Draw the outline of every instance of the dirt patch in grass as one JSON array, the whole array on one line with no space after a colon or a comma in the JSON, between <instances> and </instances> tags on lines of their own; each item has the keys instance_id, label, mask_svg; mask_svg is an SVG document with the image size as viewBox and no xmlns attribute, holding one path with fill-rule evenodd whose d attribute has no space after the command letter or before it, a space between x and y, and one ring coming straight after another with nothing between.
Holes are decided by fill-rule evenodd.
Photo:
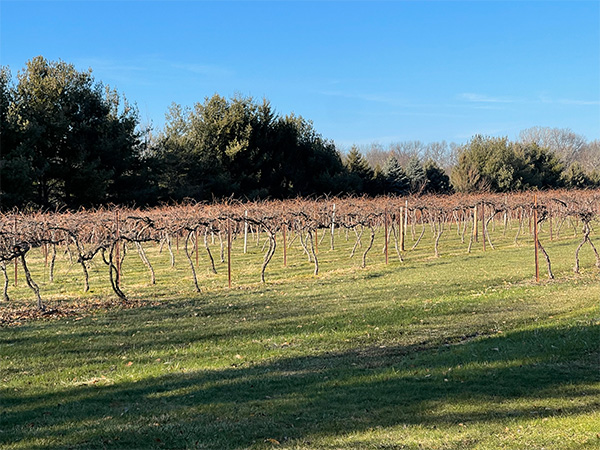
<instances>
[{"instance_id":1,"label":"dirt patch in grass","mask_svg":"<svg viewBox=\"0 0 600 450\"><path fill-rule=\"evenodd\" d=\"M46 301L44 310L39 309L31 306L26 306L21 303L4 303L0 312L0 328L14 326L18 326L30 321L45 320L45 321L61 319L61 318L72 317L78 320L93 314L110 310L127 309L159 305L161 303L154 300L134 299L124 301L117 299L95 299L91 298L80 301Z\"/></svg>"}]
</instances>

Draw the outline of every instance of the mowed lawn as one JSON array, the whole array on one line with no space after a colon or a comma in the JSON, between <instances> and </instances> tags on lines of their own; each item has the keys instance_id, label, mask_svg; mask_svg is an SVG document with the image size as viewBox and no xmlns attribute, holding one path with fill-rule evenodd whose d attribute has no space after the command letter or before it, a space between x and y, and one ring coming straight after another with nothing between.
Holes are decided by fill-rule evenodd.
<instances>
[{"instance_id":1,"label":"mowed lawn","mask_svg":"<svg viewBox=\"0 0 600 450\"><path fill-rule=\"evenodd\" d=\"M532 238L527 234L514 244L515 227L504 234L498 227L491 235L497 249L484 252L480 241L469 255L454 229L445 231L440 243L441 258L433 258L433 240L429 228L420 245L399 263L391 243L389 264L385 265L380 232L362 270L360 264L368 233L353 259L348 258L356 236L336 233L335 251L330 249L329 236L319 243L320 273L317 277L296 239L288 251L288 266L283 268L281 244L267 269L265 285L259 283L263 241L250 243L246 256L240 238L233 243L233 288L228 289L226 264L219 262L219 240L212 246L219 274L209 273L206 255L201 246L199 276L202 293L195 293L181 242L174 269L170 267L167 249L149 248L147 253L156 270L157 284L153 286L133 247L124 260L122 288L139 307L93 309L94 305L115 297L109 288L107 269L100 260L92 262L91 293L82 294L81 268L59 252L54 284L49 282L40 250L34 250L28 263L50 307L89 306L91 310L56 319L50 316L0 328L0 447L4 449L241 449L245 448L344 449L600 449L600 278L590 246L582 248L581 275L573 275L574 253L579 241L570 229L552 242L545 233L540 237L552 259L556 280L548 281L541 259L542 283L534 284ZM20 272L19 286L10 288L11 308L35 304Z\"/></svg>"}]
</instances>

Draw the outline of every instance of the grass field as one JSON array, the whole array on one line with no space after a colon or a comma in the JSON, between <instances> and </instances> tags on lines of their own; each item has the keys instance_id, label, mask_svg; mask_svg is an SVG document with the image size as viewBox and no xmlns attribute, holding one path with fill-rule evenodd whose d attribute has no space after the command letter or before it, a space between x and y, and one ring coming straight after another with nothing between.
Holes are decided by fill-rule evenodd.
<instances>
[{"instance_id":1,"label":"grass field","mask_svg":"<svg viewBox=\"0 0 600 450\"><path fill-rule=\"evenodd\" d=\"M336 251L330 251L327 237L319 246L320 276L312 276L313 268L296 244L288 251L288 267L283 267L280 247L267 270L267 284L260 285L261 243L243 256L239 240L233 247L233 289L227 289L226 264L217 263L218 275L209 274L204 253L199 274L202 293L194 293L187 260L180 249L175 268L170 268L168 254L153 248L148 251L157 273L157 285L149 286L147 273L133 249L125 260L122 287L139 308L92 308L111 297L104 264L93 262L90 293L81 294L81 269L59 254L54 284L48 283L39 250L29 264L49 306L63 308L74 303L90 307L65 318L29 320L0 329L0 447L4 449L100 449L109 448L203 449L282 448L299 449L600 449L600 278L589 247L582 250L582 274L572 274L577 237L541 238L552 258L556 280L533 284L533 248L530 236L513 245L514 229L504 237L499 229L492 233L497 249L483 253L480 243L469 256L453 229L442 236L440 258L434 258L431 234L401 264L390 251L390 263L385 266L380 235L368 259L367 269L360 269L360 254L348 259L353 243L336 234ZM35 302L21 280L18 288L11 287L12 309Z\"/></svg>"}]
</instances>

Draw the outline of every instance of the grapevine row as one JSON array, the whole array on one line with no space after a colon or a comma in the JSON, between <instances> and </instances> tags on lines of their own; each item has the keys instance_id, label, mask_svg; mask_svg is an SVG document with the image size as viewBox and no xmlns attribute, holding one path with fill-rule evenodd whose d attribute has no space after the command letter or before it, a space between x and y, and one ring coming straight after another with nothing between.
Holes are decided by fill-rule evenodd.
<instances>
[{"instance_id":1,"label":"grapevine row","mask_svg":"<svg viewBox=\"0 0 600 450\"><path fill-rule=\"evenodd\" d=\"M186 204L149 209L106 208L57 213L16 211L0 214L0 268L4 275L4 299L9 301L7 265L20 263L27 283L36 296L38 309L45 309L38 286L32 277L27 264L27 255L32 249L41 248L48 264L51 282L58 247L63 246L73 254L83 273L84 291L89 291L88 265L94 259L99 259L106 265L108 278L115 294L125 302L127 298L120 285L121 266L127 247L134 247L148 270L151 283L155 283L154 269L145 252L145 244L154 243L168 249L174 266L173 243L182 244L189 264L195 290L200 291L196 270L199 252L206 252L212 272L217 272L207 238L218 234L223 246L230 252L232 241L243 239L246 253L248 231L266 234L265 252L260 277L265 283L265 273L280 240L283 246L285 262L287 248L297 239L318 275L319 268L318 247L328 235L331 250L335 248L335 230L344 229L347 235L353 233L356 240L350 256L366 241L361 266L366 267L368 253L373 247L376 233L383 228L386 263L391 252L402 262L408 250L414 250L419 244L428 226L435 236L434 255L440 256L440 242L442 234L453 227L470 253L474 242L481 238L483 246L495 247L488 229L497 221L503 221L505 234L507 221L518 221L518 228L514 239L516 243L526 227L547 226L551 238L559 235L565 226L575 229L581 224L583 237L575 252L575 272L579 272L579 251L587 242L595 252L596 264L600 269L600 257L591 238L592 222L600 210L600 191L548 191L535 194L531 193L505 194L403 197L302 199L248 203ZM549 278L553 277L550 258L536 235L536 242L547 262ZM408 232L415 243L409 249L406 243ZM224 235L228 241L226 245L221 241Z\"/></svg>"}]
</instances>

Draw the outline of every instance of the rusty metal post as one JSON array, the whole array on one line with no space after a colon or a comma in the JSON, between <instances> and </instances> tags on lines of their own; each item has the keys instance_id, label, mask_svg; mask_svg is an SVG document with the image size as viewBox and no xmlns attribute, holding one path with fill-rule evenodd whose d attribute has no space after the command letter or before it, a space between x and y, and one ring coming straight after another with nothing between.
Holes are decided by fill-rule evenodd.
<instances>
[{"instance_id":1,"label":"rusty metal post","mask_svg":"<svg viewBox=\"0 0 600 450\"><path fill-rule=\"evenodd\" d=\"M534 229L535 251L535 267L536 283L539 283L539 270L538 249L538 236L537 215L538 217L537 210L537 194L534 195L533 224Z\"/></svg>"},{"instance_id":2,"label":"rusty metal post","mask_svg":"<svg viewBox=\"0 0 600 450\"><path fill-rule=\"evenodd\" d=\"M228 271L228 286L230 289L232 285L231 278L231 230L230 219L228 216L227 221L227 249Z\"/></svg>"}]
</instances>

